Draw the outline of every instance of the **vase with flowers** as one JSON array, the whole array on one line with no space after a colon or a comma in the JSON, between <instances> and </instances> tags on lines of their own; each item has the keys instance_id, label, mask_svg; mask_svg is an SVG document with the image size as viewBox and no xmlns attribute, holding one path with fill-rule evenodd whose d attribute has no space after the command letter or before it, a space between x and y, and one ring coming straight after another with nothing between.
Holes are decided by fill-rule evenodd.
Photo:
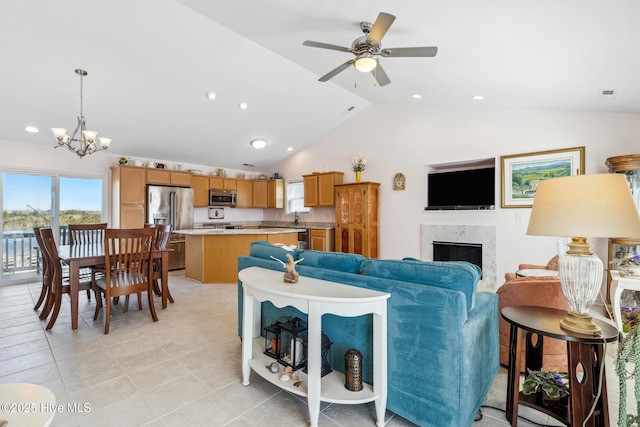
<instances>
[{"instance_id":1,"label":"vase with flowers","mask_svg":"<svg viewBox=\"0 0 640 427\"><path fill-rule=\"evenodd\" d=\"M360 182L361 178L361 172L365 170L366 163L367 161L365 157L353 157L352 160L352 170L355 172L356 182Z\"/></svg>"},{"instance_id":2,"label":"vase with flowers","mask_svg":"<svg viewBox=\"0 0 640 427\"><path fill-rule=\"evenodd\" d=\"M527 368L528 374L523 382L522 389L523 394L528 395L534 394L542 392L542 403L548 406L562 407L567 405L569 393L568 380L566 374L555 371L551 372L544 370L533 371Z\"/></svg>"}]
</instances>

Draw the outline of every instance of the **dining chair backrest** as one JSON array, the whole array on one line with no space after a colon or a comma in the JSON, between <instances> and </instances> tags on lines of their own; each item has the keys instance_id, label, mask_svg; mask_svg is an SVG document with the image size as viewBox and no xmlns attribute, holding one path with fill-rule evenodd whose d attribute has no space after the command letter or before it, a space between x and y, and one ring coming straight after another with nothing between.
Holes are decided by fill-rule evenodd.
<instances>
[{"instance_id":1,"label":"dining chair backrest","mask_svg":"<svg viewBox=\"0 0 640 427\"><path fill-rule=\"evenodd\" d=\"M44 246L41 235L40 230L44 227L33 227L34 234L39 250L39 256L41 264L42 282L42 287L41 292L39 298L34 307L34 310L38 310L45 301L51 284L50 279L50 272L48 258L44 251Z\"/></svg>"},{"instance_id":2,"label":"dining chair backrest","mask_svg":"<svg viewBox=\"0 0 640 427\"><path fill-rule=\"evenodd\" d=\"M98 223L94 224L69 224L69 237L70 244L95 243L101 243L104 241L105 231L107 228L107 223Z\"/></svg>"},{"instance_id":3,"label":"dining chair backrest","mask_svg":"<svg viewBox=\"0 0 640 427\"><path fill-rule=\"evenodd\" d=\"M170 238L171 230L171 225L159 224L155 226L156 233L155 248L157 250L163 250L167 249L168 243Z\"/></svg>"},{"instance_id":4,"label":"dining chair backrest","mask_svg":"<svg viewBox=\"0 0 640 427\"><path fill-rule=\"evenodd\" d=\"M43 256L47 261L53 293L57 291L58 284L61 288L62 282L63 274L59 256L58 254L57 245L54 238L53 230L49 227L40 229L40 238L42 242L42 247Z\"/></svg>"},{"instance_id":5,"label":"dining chair backrest","mask_svg":"<svg viewBox=\"0 0 640 427\"><path fill-rule=\"evenodd\" d=\"M110 297L125 295L145 291L149 288L153 252L155 241L155 230L151 228L144 228L140 229L105 229L105 250L106 281Z\"/></svg>"}]
</instances>

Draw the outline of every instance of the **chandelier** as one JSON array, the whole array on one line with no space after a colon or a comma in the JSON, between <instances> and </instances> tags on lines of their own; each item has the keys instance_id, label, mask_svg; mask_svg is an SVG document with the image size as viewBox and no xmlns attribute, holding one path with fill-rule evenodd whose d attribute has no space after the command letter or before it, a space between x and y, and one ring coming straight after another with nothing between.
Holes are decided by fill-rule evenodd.
<instances>
[{"instance_id":1,"label":"chandelier","mask_svg":"<svg viewBox=\"0 0 640 427\"><path fill-rule=\"evenodd\" d=\"M80 76L80 114L76 128L71 135L67 135L67 129L63 128L51 128L58 145L54 148L64 147L75 153L81 158L87 154L91 154L97 151L108 149L112 140L108 138L102 137L97 138L100 146L96 145L96 140L97 132L93 131L87 130L86 125L86 121L83 114L83 79L88 73L82 69L76 69L74 72Z\"/></svg>"}]
</instances>

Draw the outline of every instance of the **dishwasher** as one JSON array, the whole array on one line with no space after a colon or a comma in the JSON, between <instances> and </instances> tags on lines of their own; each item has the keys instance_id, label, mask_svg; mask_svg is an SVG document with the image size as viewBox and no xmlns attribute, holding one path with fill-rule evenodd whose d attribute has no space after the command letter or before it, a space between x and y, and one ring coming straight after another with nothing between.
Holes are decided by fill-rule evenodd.
<instances>
[{"instance_id":1,"label":"dishwasher","mask_svg":"<svg viewBox=\"0 0 640 427\"><path fill-rule=\"evenodd\" d=\"M303 230L305 231L299 231L298 234L298 249L305 250L309 249L310 237L310 230L308 229Z\"/></svg>"}]
</instances>

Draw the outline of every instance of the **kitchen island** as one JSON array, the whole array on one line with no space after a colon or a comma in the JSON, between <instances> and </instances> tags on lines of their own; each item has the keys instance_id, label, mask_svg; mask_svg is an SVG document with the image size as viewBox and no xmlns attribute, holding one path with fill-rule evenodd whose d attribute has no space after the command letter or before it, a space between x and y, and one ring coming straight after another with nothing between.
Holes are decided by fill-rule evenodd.
<instances>
[{"instance_id":1,"label":"kitchen island","mask_svg":"<svg viewBox=\"0 0 640 427\"><path fill-rule=\"evenodd\" d=\"M185 266L185 276L201 283L237 283L237 260L239 255L248 255L251 242L260 240L269 242L274 244L279 243L286 245L297 245L298 239L298 232L305 231L304 229L290 228L225 229L204 229L179 230L175 232L185 235L185 251L186 255Z\"/></svg>"}]
</instances>

